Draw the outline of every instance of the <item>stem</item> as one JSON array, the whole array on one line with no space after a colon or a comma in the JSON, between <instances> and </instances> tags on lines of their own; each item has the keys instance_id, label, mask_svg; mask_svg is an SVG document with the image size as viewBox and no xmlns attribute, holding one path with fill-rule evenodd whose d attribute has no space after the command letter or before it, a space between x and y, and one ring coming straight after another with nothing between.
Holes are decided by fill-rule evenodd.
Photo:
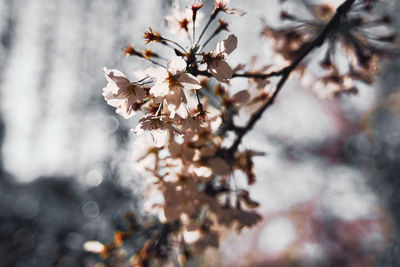
<instances>
[{"instance_id":1,"label":"stem","mask_svg":"<svg viewBox=\"0 0 400 267\"><path fill-rule=\"evenodd\" d=\"M156 112L155 116L158 117L161 112L163 106L163 102L161 102L159 106L157 111Z\"/></svg>"},{"instance_id":2,"label":"stem","mask_svg":"<svg viewBox=\"0 0 400 267\"><path fill-rule=\"evenodd\" d=\"M216 12L211 15L210 18L207 23L205 27L201 33L198 40L197 41L195 46L197 46L199 43L204 34L211 23L217 16L217 15L219 11L219 9L217 9Z\"/></svg>"},{"instance_id":3,"label":"stem","mask_svg":"<svg viewBox=\"0 0 400 267\"><path fill-rule=\"evenodd\" d=\"M164 41L169 42L175 45L179 48L186 54L187 54L187 51L178 43L174 41L169 39L163 38Z\"/></svg>"},{"instance_id":4,"label":"stem","mask_svg":"<svg viewBox=\"0 0 400 267\"><path fill-rule=\"evenodd\" d=\"M195 41L195 22L196 18L194 15L192 21L193 21L192 24L192 43L196 42Z\"/></svg>"},{"instance_id":5,"label":"stem","mask_svg":"<svg viewBox=\"0 0 400 267\"><path fill-rule=\"evenodd\" d=\"M149 78L147 77L145 77L143 78L138 81L137 82L137 83L141 83L147 79Z\"/></svg>"},{"instance_id":6,"label":"stem","mask_svg":"<svg viewBox=\"0 0 400 267\"><path fill-rule=\"evenodd\" d=\"M300 54L291 64L280 71L277 72L273 75L277 75L281 76L276 88L272 95L257 112L254 113L249 120L246 126L238 129L236 138L232 145L227 149L227 155L233 155L237 149L246 134L250 131L257 121L261 118L264 111L273 104L276 98L280 91L283 87L288 79L291 73L310 52L316 48L321 46L324 42L328 36L336 27L346 15L349 11L355 0L346 0L343 4L338 7L335 14L329 22L325 26L320 33L300 50Z\"/></svg>"},{"instance_id":7,"label":"stem","mask_svg":"<svg viewBox=\"0 0 400 267\"><path fill-rule=\"evenodd\" d=\"M164 66L156 61L155 61L152 59L148 57L146 57L141 53L137 53L133 55L136 56L151 63L159 66L165 68Z\"/></svg>"},{"instance_id":8,"label":"stem","mask_svg":"<svg viewBox=\"0 0 400 267\"><path fill-rule=\"evenodd\" d=\"M200 113L203 113L204 112L202 103L201 103L199 95L198 90L195 90L195 93L197 98L198 104L197 106Z\"/></svg>"},{"instance_id":9,"label":"stem","mask_svg":"<svg viewBox=\"0 0 400 267\"><path fill-rule=\"evenodd\" d=\"M165 68L163 65L151 59L144 59L152 63L153 64L157 65L161 67Z\"/></svg>"}]
</instances>

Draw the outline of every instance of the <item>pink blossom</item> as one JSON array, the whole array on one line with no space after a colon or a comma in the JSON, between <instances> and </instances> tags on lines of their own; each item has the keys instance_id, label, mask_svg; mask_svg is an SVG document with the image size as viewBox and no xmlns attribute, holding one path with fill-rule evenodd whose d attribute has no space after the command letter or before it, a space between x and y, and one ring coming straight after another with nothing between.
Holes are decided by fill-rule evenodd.
<instances>
[{"instance_id":1,"label":"pink blossom","mask_svg":"<svg viewBox=\"0 0 400 267\"><path fill-rule=\"evenodd\" d=\"M247 13L233 8L229 8L230 0L214 0L214 3L215 7L213 13L215 13L218 11L222 11L226 13L231 14L242 16L243 15Z\"/></svg>"},{"instance_id":2,"label":"pink blossom","mask_svg":"<svg viewBox=\"0 0 400 267\"><path fill-rule=\"evenodd\" d=\"M213 75L218 81L226 83L232 78L233 72L232 68L228 64L225 60L226 57L236 49L237 45L237 37L231 33L226 40L220 41L217 45L215 52L216 53L209 62L208 69L209 73Z\"/></svg>"},{"instance_id":3,"label":"pink blossom","mask_svg":"<svg viewBox=\"0 0 400 267\"><path fill-rule=\"evenodd\" d=\"M160 68L150 68L145 71L147 75L155 79L155 85L150 90L151 95L164 99L167 108L170 112L170 118L173 118L177 113L182 118L186 118L188 114L186 106L187 101L184 93L182 89L201 89L200 81L193 75L185 72L187 65L186 61L181 57L174 57L167 65L167 69L159 67Z\"/></svg>"},{"instance_id":4,"label":"pink blossom","mask_svg":"<svg viewBox=\"0 0 400 267\"><path fill-rule=\"evenodd\" d=\"M217 80L221 82L228 83L231 78L232 78L233 72L231 68L228 63L223 60L219 59L218 59L211 62L208 69L211 75L213 75Z\"/></svg>"},{"instance_id":5,"label":"pink blossom","mask_svg":"<svg viewBox=\"0 0 400 267\"><path fill-rule=\"evenodd\" d=\"M139 83L135 82L131 82L127 79L123 73L115 69L111 70L104 68L106 78L108 82L107 86L103 88L103 95L105 99L110 106L116 107L116 112L122 116L126 119L129 118L135 114L135 104L143 102L146 96L145 90Z\"/></svg>"},{"instance_id":6,"label":"pink blossom","mask_svg":"<svg viewBox=\"0 0 400 267\"><path fill-rule=\"evenodd\" d=\"M175 2L172 11L172 15L166 17L165 23L170 32L176 36L181 38L185 38L189 36L189 31L193 26L193 8L186 8L184 13L180 9L179 2ZM203 13L197 11L198 7L196 10L196 17L195 26L197 27L199 23L203 17ZM195 8L201 4L198 1L193 3L193 5Z\"/></svg>"},{"instance_id":7,"label":"pink blossom","mask_svg":"<svg viewBox=\"0 0 400 267\"><path fill-rule=\"evenodd\" d=\"M179 132L171 125L168 122L164 121L162 117L151 115L149 115L139 120L139 123L133 132L134 132L139 135L143 134L144 131L149 131L153 139L154 143L156 147L161 147L165 145L169 132L171 132L175 134L179 134Z\"/></svg>"},{"instance_id":8,"label":"pink blossom","mask_svg":"<svg viewBox=\"0 0 400 267\"><path fill-rule=\"evenodd\" d=\"M198 9L202 7L203 6L202 1L203 0L191 0L191 2L190 6L193 8Z\"/></svg>"},{"instance_id":9,"label":"pink blossom","mask_svg":"<svg viewBox=\"0 0 400 267\"><path fill-rule=\"evenodd\" d=\"M217 45L216 49L216 53L224 56L225 57L227 56L235 50L237 46L237 38L234 34L230 34L227 39L219 42Z\"/></svg>"}]
</instances>

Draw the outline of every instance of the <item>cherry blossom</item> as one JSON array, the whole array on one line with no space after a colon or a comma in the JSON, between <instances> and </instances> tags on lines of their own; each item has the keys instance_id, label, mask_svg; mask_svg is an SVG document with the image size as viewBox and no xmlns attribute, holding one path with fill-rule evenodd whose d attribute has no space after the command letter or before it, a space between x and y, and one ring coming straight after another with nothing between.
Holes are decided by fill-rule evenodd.
<instances>
[{"instance_id":1,"label":"cherry blossom","mask_svg":"<svg viewBox=\"0 0 400 267\"><path fill-rule=\"evenodd\" d=\"M218 81L226 83L231 79L233 74L233 70L225 60L226 57L236 49L237 45L237 37L231 33L226 40L220 41L217 45L214 55L207 54L203 55L203 61L208 64L208 69L209 73L215 77Z\"/></svg>"},{"instance_id":2,"label":"cherry blossom","mask_svg":"<svg viewBox=\"0 0 400 267\"><path fill-rule=\"evenodd\" d=\"M155 147L161 147L165 145L168 136L170 132L174 134L179 134L179 131L161 117L152 115L149 115L139 120L139 123L133 132L139 135L143 134L145 131L149 131L153 139Z\"/></svg>"},{"instance_id":3,"label":"cherry blossom","mask_svg":"<svg viewBox=\"0 0 400 267\"><path fill-rule=\"evenodd\" d=\"M167 69L161 67L157 68L150 68L145 71L147 75L155 79L155 85L150 90L150 94L155 97L164 99L167 109L171 112L169 117L173 118L177 113L182 118L186 118L188 114L185 104L188 102L182 89L190 90L191 89L201 89L200 81L196 77L189 73L185 72L187 65L186 61L181 57L174 57L167 65Z\"/></svg>"},{"instance_id":4,"label":"cherry blossom","mask_svg":"<svg viewBox=\"0 0 400 267\"><path fill-rule=\"evenodd\" d=\"M325 82L329 81L329 86L322 86L323 92L318 94L325 94L326 88L334 88L331 95L338 96L342 93L352 93L357 92L359 83L370 83L379 71L379 60L386 58L391 58L399 53L395 35L390 26L392 22L391 18L386 15L377 16L372 14L372 7L380 1L358 1L361 3L339 21L339 25L333 29L328 37L330 45L324 48L318 57L320 70L314 72L304 64L298 68L299 73L307 79L309 75L318 77ZM315 3L309 0L303 0L310 16L309 18L299 18L297 14L293 14L286 11L281 11L281 19L289 23L285 23L280 28L272 27L264 22L262 35L272 41L272 47L276 55L285 60L284 65L292 61L305 49L307 45L335 14L335 8L329 3ZM354 84L343 86L343 80L349 80L349 76L354 80ZM318 83L313 83L314 89L320 90Z\"/></svg>"},{"instance_id":5,"label":"cherry blossom","mask_svg":"<svg viewBox=\"0 0 400 267\"><path fill-rule=\"evenodd\" d=\"M203 0L192 0L190 6L193 11L196 12L203 6L202 1Z\"/></svg>"},{"instance_id":6,"label":"cherry blossom","mask_svg":"<svg viewBox=\"0 0 400 267\"><path fill-rule=\"evenodd\" d=\"M180 9L179 3L175 1L172 11L172 15L165 17L165 23L168 30L173 34L181 38L188 38L190 29L193 27L193 13L196 12L195 21L195 26L197 26L203 17L204 15L197 10L201 7L201 3L197 2L193 3L192 8L186 8L183 13Z\"/></svg>"},{"instance_id":7,"label":"cherry blossom","mask_svg":"<svg viewBox=\"0 0 400 267\"><path fill-rule=\"evenodd\" d=\"M229 8L230 0L214 0L214 3L215 7L213 13L214 14L216 14L216 12L222 11L229 14L239 15L241 16L247 13L233 8Z\"/></svg>"},{"instance_id":8,"label":"cherry blossom","mask_svg":"<svg viewBox=\"0 0 400 267\"><path fill-rule=\"evenodd\" d=\"M139 137L134 147L136 167L147 183L145 211L158 216L158 221L138 223L134 222L126 233L118 232L114 242L108 245L87 241L85 249L109 257L113 251L121 252L123 240L135 235L136 229L144 229L150 238L139 249L130 265L145 266L155 266L168 265L173 257L183 266L186 259L211 247L217 247L223 232L227 229L241 229L253 226L262 219L256 210L260 204L250 197L250 186L256 183L255 156L264 156L266 152L245 149L243 138L272 104L291 74L299 70L304 71L312 59L308 55L314 50L322 49L326 56L320 65L326 71L312 80L337 91L355 92L355 82L360 80L371 84L378 69L378 57L394 54L385 44L392 43L392 35L382 36L372 43L364 28L390 23L386 17L377 20L357 19L358 13L351 11L363 6L367 7L376 1L360 1L359 5L351 6L354 1L348 0L336 10L324 5L317 5L313 20L299 19L285 11L281 15L282 19L291 20L295 25L277 29L265 25L262 36L277 41L272 44L276 54L281 54L286 61L284 66L274 66L269 62L262 62L260 67L255 66L256 56L247 64L240 64L233 69L225 60L237 47L238 38L233 34L219 42L213 51L205 52L204 48L223 31L228 31L228 23L217 17L221 12L242 15L245 13L229 7L230 0L214 0L214 10L210 10L208 20L196 39L196 25L201 17L202 1L190 0L185 12L180 11L178 1L173 5L172 14L165 19L168 29L177 37L191 37L189 47L150 29L144 34L145 44L151 43L170 50L168 55L158 50L135 50L131 44L124 49L125 55L136 57L156 65L145 70L135 70L140 82L130 82L121 71L105 69L107 84L103 91L104 98L123 118L130 118L138 109L144 114L132 131L140 136L147 131L153 141ZM337 43L341 44L342 53L348 56L348 71L342 72L336 67L334 51L339 49ZM232 78L246 78L249 84L242 89L230 84ZM238 183L237 177L245 178L244 182ZM126 266L124 260L116 266ZM278 78L277 82L272 82L271 77ZM383 43L379 47L376 42Z\"/></svg>"},{"instance_id":9,"label":"cherry blossom","mask_svg":"<svg viewBox=\"0 0 400 267\"><path fill-rule=\"evenodd\" d=\"M111 70L104 68L105 75L108 82L107 86L103 88L103 95L105 99L109 105L117 108L115 111L126 119L131 117L136 113L135 104L141 103L145 100L146 94L144 88L137 82L131 82L127 79L123 73L115 69Z\"/></svg>"}]
</instances>

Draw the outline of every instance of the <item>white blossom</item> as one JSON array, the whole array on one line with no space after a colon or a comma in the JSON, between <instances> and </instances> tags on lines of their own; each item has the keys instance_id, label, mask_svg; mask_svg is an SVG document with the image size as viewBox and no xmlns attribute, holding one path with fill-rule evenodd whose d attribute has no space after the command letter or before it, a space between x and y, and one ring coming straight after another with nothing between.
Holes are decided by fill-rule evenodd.
<instances>
[{"instance_id":1,"label":"white blossom","mask_svg":"<svg viewBox=\"0 0 400 267\"><path fill-rule=\"evenodd\" d=\"M210 74L214 76L218 81L226 83L231 79L233 74L233 70L225 60L226 57L236 49L237 45L237 37L231 33L226 40L220 41L217 45L213 59L209 62L208 66L208 70Z\"/></svg>"},{"instance_id":2,"label":"white blossom","mask_svg":"<svg viewBox=\"0 0 400 267\"><path fill-rule=\"evenodd\" d=\"M136 82L131 82L127 79L123 73L119 71L114 69L110 70L104 68L105 76L108 82L108 84L103 89L103 95L107 103L108 104L116 108L116 112L122 116L126 119L131 117L135 114L135 110L134 105L138 103L142 103L146 96L144 88L140 84Z\"/></svg>"},{"instance_id":3,"label":"white blossom","mask_svg":"<svg viewBox=\"0 0 400 267\"><path fill-rule=\"evenodd\" d=\"M187 100L185 95L182 89L201 89L200 81L193 75L185 72L187 65L186 61L181 57L174 57L167 65L167 69L161 67L155 68L150 68L145 71L147 75L155 79L155 85L150 90L150 94L155 97L160 97L164 99L166 107L170 112L170 117L173 118L177 113L182 118L186 118L188 114L186 106Z\"/></svg>"},{"instance_id":4,"label":"white blossom","mask_svg":"<svg viewBox=\"0 0 400 267\"><path fill-rule=\"evenodd\" d=\"M189 32L193 26L193 12L191 8L186 8L183 13L180 9L179 3L176 1L173 6L172 11L172 15L167 16L165 19L165 23L169 31L176 36L183 39L189 37ZM197 11L195 24L196 28L199 24L199 23L204 16L202 12ZM193 4L199 4L194 2Z\"/></svg>"}]
</instances>

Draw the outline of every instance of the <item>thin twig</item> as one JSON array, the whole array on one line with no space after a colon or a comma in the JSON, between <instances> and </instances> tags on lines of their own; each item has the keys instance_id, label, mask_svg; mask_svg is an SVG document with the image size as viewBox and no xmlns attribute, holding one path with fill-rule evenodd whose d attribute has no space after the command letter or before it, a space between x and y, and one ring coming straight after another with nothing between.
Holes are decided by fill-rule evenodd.
<instances>
[{"instance_id":1,"label":"thin twig","mask_svg":"<svg viewBox=\"0 0 400 267\"><path fill-rule=\"evenodd\" d=\"M172 40L165 38L163 38L164 41L169 42L175 45L179 48L186 54L187 54L187 52L185 48L184 48L178 43Z\"/></svg>"}]
</instances>

